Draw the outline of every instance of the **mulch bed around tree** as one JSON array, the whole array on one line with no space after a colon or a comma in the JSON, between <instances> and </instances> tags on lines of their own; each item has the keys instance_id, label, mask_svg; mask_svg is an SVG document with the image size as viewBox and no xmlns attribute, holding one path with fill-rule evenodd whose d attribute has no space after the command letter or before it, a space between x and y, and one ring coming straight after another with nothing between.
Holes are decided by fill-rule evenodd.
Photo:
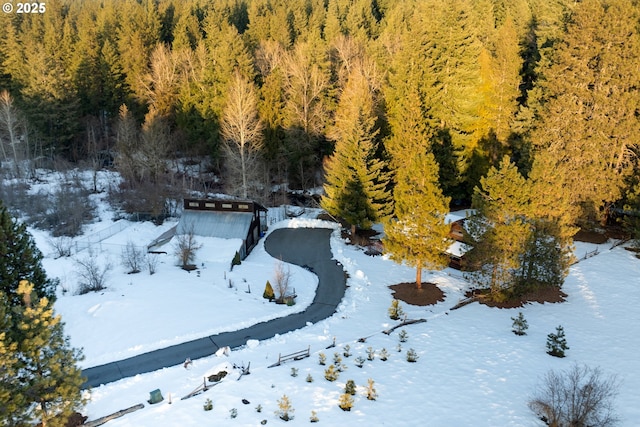
<instances>
[{"instance_id":1,"label":"mulch bed around tree","mask_svg":"<svg viewBox=\"0 0 640 427\"><path fill-rule=\"evenodd\" d=\"M480 303L490 307L505 308L515 308L522 307L527 304L535 302L543 304L546 303L559 303L564 302L567 295L558 288L546 288L538 291L529 293L522 296L516 300L511 300L503 302L495 302L490 300L480 291L468 291L465 295L469 298L473 298Z\"/></svg>"},{"instance_id":2,"label":"mulch bed around tree","mask_svg":"<svg viewBox=\"0 0 640 427\"><path fill-rule=\"evenodd\" d=\"M389 287L393 292L393 297L406 303L411 305L422 306L433 305L445 300L444 292L438 288L435 284L422 282L422 289L417 289L415 281L409 283L402 283L389 286Z\"/></svg>"}]
</instances>

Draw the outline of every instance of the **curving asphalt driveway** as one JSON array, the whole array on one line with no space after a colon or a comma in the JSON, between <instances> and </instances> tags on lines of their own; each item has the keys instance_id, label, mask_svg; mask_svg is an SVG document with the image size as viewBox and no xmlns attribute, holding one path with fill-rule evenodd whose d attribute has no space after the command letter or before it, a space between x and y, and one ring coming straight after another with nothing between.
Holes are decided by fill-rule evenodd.
<instances>
[{"instance_id":1,"label":"curving asphalt driveway","mask_svg":"<svg viewBox=\"0 0 640 427\"><path fill-rule=\"evenodd\" d=\"M333 315L344 294L346 287L345 275L341 265L332 259L329 240L333 229L302 229L278 229L269 234L265 242L265 249L272 256L289 263L310 267L319 279L316 295L312 303L305 311L253 325L244 329L217 334L102 365L84 369L82 374L86 379L83 388L94 387L129 377L181 364L188 358L195 359L212 355L221 347L228 346L232 348L243 346L250 339L263 340L304 327L308 322L315 323Z\"/></svg>"}]
</instances>

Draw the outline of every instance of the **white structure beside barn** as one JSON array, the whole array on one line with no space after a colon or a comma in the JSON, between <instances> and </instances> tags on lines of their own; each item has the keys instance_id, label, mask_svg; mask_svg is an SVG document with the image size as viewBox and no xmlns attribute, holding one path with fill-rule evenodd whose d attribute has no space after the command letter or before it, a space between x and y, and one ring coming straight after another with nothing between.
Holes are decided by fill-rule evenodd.
<instances>
[{"instance_id":1,"label":"white structure beside barn","mask_svg":"<svg viewBox=\"0 0 640 427\"><path fill-rule=\"evenodd\" d=\"M213 237L225 239L241 239L242 243L238 251L243 260L257 244L267 226L266 221L267 208L254 201L217 199L184 199L184 209L177 226L173 228L155 240L149 247L149 251L154 251L170 240L176 235L182 235L192 233L196 236L207 237Z\"/></svg>"}]
</instances>

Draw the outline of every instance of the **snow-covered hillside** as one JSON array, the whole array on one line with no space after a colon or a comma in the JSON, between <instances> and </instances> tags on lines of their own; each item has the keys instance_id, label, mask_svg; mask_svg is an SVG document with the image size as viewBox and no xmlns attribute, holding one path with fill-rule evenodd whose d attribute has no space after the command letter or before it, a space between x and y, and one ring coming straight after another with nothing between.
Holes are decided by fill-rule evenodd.
<instances>
[{"instance_id":1,"label":"snow-covered hillside","mask_svg":"<svg viewBox=\"0 0 640 427\"><path fill-rule=\"evenodd\" d=\"M548 369L569 369L575 363L598 367L622 380L616 403L622 426L636 426L640 419L639 395L640 381L636 352L640 346L640 260L622 247L599 246L599 254L573 266L563 288L569 298L562 304L531 304L519 309L496 309L474 303L450 312L468 287L456 270L427 273L425 277L445 291L446 301L427 307L402 306L410 319L427 319L426 323L406 326L389 335L380 332L396 324L386 313L392 299L388 286L413 279L415 271L382 257L368 257L360 248L346 245L335 231L330 242L334 256L349 271L348 290L335 316L288 334L233 350L230 355L196 360L186 369L181 365L95 388L84 412L91 420L143 402L146 408L109 422L107 426L183 426L210 425L255 426L265 419L270 426L285 423L274 414L283 395L288 395L295 410L292 425L307 424L313 410L323 425L414 426L531 426L542 425L527 407L527 401ZM79 296L72 294L77 278L74 257L90 256L86 250L67 258L56 259L45 232L31 230L46 257L44 265L50 275L59 277L67 292L60 290L56 310L62 315L73 346L83 347L87 357L81 366L89 367L213 333L240 328L259 321L299 311L311 302L317 283L316 276L299 267L291 267L299 304L292 307L270 304L261 297L265 282L273 276L275 262L260 244L241 265L228 272L236 242L202 238L203 247L197 253L198 273L179 269L171 249L160 258L157 274L127 274L120 261L121 250L130 241L145 245L173 225L169 222L159 228L148 223L133 223L92 249L101 262L111 263L105 291ZM179 400L197 387L208 374L251 362L251 374L238 380L236 371L205 393L186 400ZM565 328L569 349L563 360L545 354L546 336L560 324ZM347 368L334 383L325 380L318 354L325 353L329 365L337 352L341 354L349 344L351 357L341 356ZM337 406L347 380L354 380L358 388L353 409L346 413ZM268 368L281 355L311 347L311 358ZM332 227L329 223L302 218L279 222L272 227ZM530 325L525 337L511 333L511 319L521 310ZM106 205L99 201L102 221L89 227L90 234L113 225ZM363 392L369 378L373 380L379 396L376 401L367 400ZM376 351L376 358L358 369L353 360L358 356L366 357L368 347ZM159 388L166 400L148 406L149 392ZM398 353L398 331L404 328L410 337ZM408 363L404 355L410 347L418 353L418 363ZM597 246L577 243L578 258ZM383 347L390 354L387 362L378 358ZM212 411L202 409L207 398L213 401ZM237 418L231 418L231 409L237 409ZM335 337L336 347L327 349Z\"/></svg>"}]
</instances>

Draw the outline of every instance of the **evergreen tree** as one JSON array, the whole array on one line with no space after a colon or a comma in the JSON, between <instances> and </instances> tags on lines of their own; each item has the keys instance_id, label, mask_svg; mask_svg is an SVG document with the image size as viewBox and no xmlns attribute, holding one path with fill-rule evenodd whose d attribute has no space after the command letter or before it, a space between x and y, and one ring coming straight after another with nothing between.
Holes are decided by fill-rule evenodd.
<instances>
[{"instance_id":1,"label":"evergreen tree","mask_svg":"<svg viewBox=\"0 0 640 427\"><path fill-rule=\"evenodd\" d=\"M602 220L606 218L610 204L620 198L625 178L632 172L631 149L638 144L635 137L640 131L640 122L637 111L640 94L637 83L640 79L640 35L638 29L638 6L631 0L587 0L574 3L566 18L563 32L549 55L550 65L540 70L544 78L539 80L543 104L533 137L537 153L545 153L552 157L544 169L557 170L560 180L554 183L557 188L564 187L572 205L580 209L574 221L596 217Z\"/></svg>"},{"instance_id":2,"label":"evergreen tree","mask_svg":"<svg viewBox=\"0 0 640 427\"><path fill-rule=\"evenodd\" d=\"M16 358L19 370L13 382L32 403L22 409L29 417L40 420L44 427L63 427L71 414L86 402L80 389L84 381L81 375L81 369L75 365L84 358L79 350L70 347L69 340L64 334L61 317L55 315L51 304L47 298L39 298L33 290L35 286L26 280L21 280L17 291L23 302L18 308L15 317L19 332Z\"/></svg>"},{"instance_id":3,"label":"evergreen tree","mask_svg":"<svg viewBox=\"0 0 640 427\"><path fill-rule=\"evenodd\" d=\"M11 331L14 330L10 307L4 293L0 291L0 423L9 427L24 425L29 420L23 410L31 404L26 400L26 396L15 381L18 373L18 368L16 356L17 346L13 339Z\"/></svg>"},{"instance_id":4,"label":"evergreen tree","mask_svg":"<svg viewBox=\"0 0 640 427\"><path fill-rule=\"evenodd\" d=\"M474 247L468 254L469 264L478 269L468 274L471 279L482 286L491 289L492 299L507 299L515 283L514 274L520 267L520 257L531 230L526 217L529 203L526 181L506 156L500 165L500 169L492 168L487 176L481 180L481 188L477 188L473 200L473 205L477 212L470 222L470 236Z\"/></svg>"},{"instance_id":5,"label":"evergreen tree","mask_svg":"<svg viewBox=\"0 0 640 427\"><path fill-rule=\"evenodd\" d=\"M333 136L337 142L334 153L325 164L326 182L324 186L325 194L320 205L331 214L346 219L351 225L351 231L354 236L357 228L369 229L373 222L387 217L390 211L389 194L387 188L387 180L383 162L377 158L377 146L375 138L377 134L374 99L371 94L371 88L363 69L354 71L343 92L338 108Z\"/></svg>"},{"instance_id":6,"label":"evergreen tree","mask_svg":"<svg viewBox=\"0 0 640 427\"><path fill-rule=\"evenodd\" d=\"M26 225L13 218L9 212L0 200L0 291L4 292L11 306L18 306L21 302L21 298L18 294L18 285L21 280L27 280L36 284L35 291L51 301L55 301L55 292L58 280L48 279L41 263L43 257L32 238L26 229Z\"/></svg>"},{"instance_id":7,"label":"evergreen tree","mask_svg":"<svg viewBox=\"0 0 640 427\"><path fill-rule=\"evenodd\" d=\"M513 321L512 327L512 331L517 335L526 335L526 331L528 328L528 324L522 313L523 312L519 312L518 316L514 318L512 316L511 320Z\"/></svg>"},{"instance_id":8,"label":"evergreen tree","mask_svg":"<svg viewBox=\"0 0 640 427\"><path fill-rule=\"evenodd\" d=\"M547 339L546 345L548 354L553 356L562 358L565 357L565 351L569 349L567 344L563 327L560 325L556 328L556 332L548 334Z\"/></svg>"},{"instance_id":9,"label":"evergreen tree","mask_svg":"<svg viewBox=\"0 0 640 427\"><path fill-rule=\"evenodd\" d=\"M394 207L394 218L386 223L384 244L392 259L398 262L405 261L416 268L416 286L419 290L422 284L421 273L423 268L440 270L448 265L446 251L450 243L449 235L450 227L444 221L448 208L450 199L443 196L438 185L438 168L432 153L422 153L417 149L404 152L402 156L394 156L394 162L401 166L395 170L396 185L393 191Z\"/></svg>"},{"instance_id":10,"label":"evergreen tree","mask_svg":"<svg viewBox=\"0 0 640 427\"><path fill-rule=\"evenodd\" d=\"M391 305L388 309L388 313L390 318L393 320L399 320L404 314L404 312L401 305L399 300L395 299L393 299Z\"/></svg>"},{"instance_id":11,"label":"evergreen tree","mask_svg":"<svg viewBox=\"0 0 640 427\"><path fill-rule=\"evenodd\" d=\"M269 281L267 280L263 294L263 298L267 299L270 301L272 301L275 297L273 288Z\"/></svg>"}]
</instances>

